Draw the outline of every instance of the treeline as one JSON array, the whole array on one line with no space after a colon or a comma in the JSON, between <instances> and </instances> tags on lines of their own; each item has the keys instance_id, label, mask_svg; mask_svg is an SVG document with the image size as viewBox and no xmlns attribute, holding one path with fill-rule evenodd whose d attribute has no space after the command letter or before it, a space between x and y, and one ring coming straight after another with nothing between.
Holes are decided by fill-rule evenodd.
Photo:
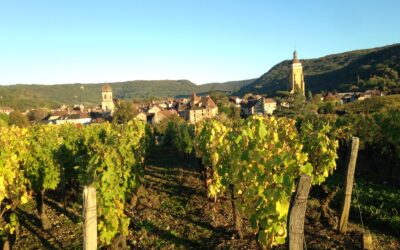
<instances>
[{"instance_id":1,"label":"treeline","mask_svg":"<svg viewBox=\"0 0 400 250\"><path fill-rule=\"evenodd\" d=\"M103 84L78 84L32 85L23 84L15 85L0 86L0 106L8 106L21 111L34 108L54 108L64 104L69 105L80 103L88 107L99 106L101 102L101 88ZM172 98L180 96L189 96L192 92L203 93L207 93L213 91L222 91L231 93L252 82L254 79L248 80L219 83L213 83L197 85L187 80L164 80L142 81L142 80L122 82L109 83L113 90L113 97L119 99L152 100L166 98Z\"/></svg>"},{"instance_id":2,"label":"treeline","mask_svg":"<svg viewBox=\"0 0 400 250\"><path fill-rule=\"evenodd\" d=\"M400 89L400 80L399 76L400 70L400 45L397 44L383 47L363 50L359 50L325 56L320 58L300 60L303 66L306 86L306 91L311 91L315 93L323 91L332 91L336 90L341 92L360 91L377 88L383 90L396 89ZM292 60L285 60L271 68L270 70L252 83L240 89L237 94L242 95L249 92L263 94L274 95L279 91L283 91L287 89L288 78L291 68Z\"/></svg>"}]
</instances>

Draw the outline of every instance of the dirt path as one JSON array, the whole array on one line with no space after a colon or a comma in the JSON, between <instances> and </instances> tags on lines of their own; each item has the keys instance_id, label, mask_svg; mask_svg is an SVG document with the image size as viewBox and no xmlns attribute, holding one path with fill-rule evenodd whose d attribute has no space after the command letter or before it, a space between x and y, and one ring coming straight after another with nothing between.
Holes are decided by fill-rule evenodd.
<instances>
[{"instance_id":1,"label":"dirt path","mask_svg":"<svg viewBox=\"0 0 400 250\"><path fill-rule=\"evenodd\" d=\"M187 161L168 148L157 148L146 167L144 187L139 190L139 197L137 201L137 205L132 212L133 223L132 223L135 233L129 240L132 247L144 249L155 248L170 249L217 248L220 243L231 237L231 233L227 231L230 227L230 207L224 207L227 212L220 211L220 204L214 205L208 201L203 183L200 179L199 171L195 161Z\"/></svg>"}]
</instances>

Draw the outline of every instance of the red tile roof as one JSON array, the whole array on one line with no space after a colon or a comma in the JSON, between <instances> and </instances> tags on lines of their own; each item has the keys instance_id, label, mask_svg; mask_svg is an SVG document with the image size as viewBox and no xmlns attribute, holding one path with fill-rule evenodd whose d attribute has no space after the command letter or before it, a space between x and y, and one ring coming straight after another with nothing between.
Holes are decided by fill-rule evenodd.
<instances>
[{"instance_id":1,"label":"red tile roof","mask_svg":"<svg viewBox=\"0 0 400 250\"><path fill-rule=\"evenodd\" d=\"M102 91L103 92L112 92L112 89L110 85L109 84L105 84L104 86L103 84Z\"/></svg>"}]
</instances>

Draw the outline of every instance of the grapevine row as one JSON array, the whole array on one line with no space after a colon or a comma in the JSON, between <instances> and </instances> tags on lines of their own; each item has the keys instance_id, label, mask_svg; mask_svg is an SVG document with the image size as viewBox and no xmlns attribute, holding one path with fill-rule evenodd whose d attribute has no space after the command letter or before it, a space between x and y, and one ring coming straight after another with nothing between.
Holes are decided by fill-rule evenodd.
<instances>
[{"instance_id":1,"label":"grapevine row","mask_svg":"<svg viewBox=\"0 0 400 250\"><path fill-rule=\"evenodd\" d=\"M287 232L287 219L291 196L295 188L296 181L302 173L313 177L313 184L320 184L336 168L336 163L338 142L332 138L332 130L328 123L304 121L298 130L295 121L287 118L261 117L253 117L230 124L224 124L216 120L207 120L197 125L194 144L196 155L202 159L202 163L212 169L212 175L207 194L215 199L231 190L234 199L233 204L235 213L243 213L249 220L253 228L257 231L259 244L268 247L285 243ZM240 226L236 225L236 229L240 231ZM236 218L234 223L238 223Z\"/></svg>"},{"instance_id":2,"label":"grapevine row","mask_svg":"<svg viewBox=\"0 0 400 250\"><path fill-rule=\"evenodd\" d=\"M30 128L4 127L0 128L0 199L1 207L0 236L6 240L16 232L18 222L15 210L35 197L39 214L44 229L50 228L51 224L47 219L44 200L48 190L61 189L64 200L69 192L80 193L83 186L92 186L96 188L97 194L97 207L99 240L102 245L109 245L115 237L127 235L128 231L129 219L124 213L125 203L135 191L143 174L144 162L149 143L147 130L144 123L134 121L121 125L107 123L87 126L64 125L60 126L48 125L38 125Z\"/></svg>"}]
</instances>

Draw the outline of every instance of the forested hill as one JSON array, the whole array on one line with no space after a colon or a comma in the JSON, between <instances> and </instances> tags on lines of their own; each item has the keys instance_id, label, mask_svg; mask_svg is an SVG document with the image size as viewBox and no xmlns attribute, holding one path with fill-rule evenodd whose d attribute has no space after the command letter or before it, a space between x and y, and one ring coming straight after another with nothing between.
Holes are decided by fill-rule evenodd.
<instances>
[{"instance_id":1,"label":"forested hill","mask_svg":"<svg viewBox=\"0 0 400 250\"><path fill-rule=\"evenodd\" d=\"M71 105L81 102L85 105L99 105L101 101L101 88L104 83L96 84L67 84L45 85L27 85L23 84L0 86L0 106L7 106L22 110L30 108L43 107L52 107L63 104ZM125 99L142 99L155 98L172 97L189 95L193 92L202 93L207 93L213 91L223 91L229 93L236 91L247 84L251 83L254 79L249 80L235 81L220 83L213 83L197 85L187 80L132 81L109 83L113 90L114 97Z\"/></svg>"},{"instance_id":2,"label":"forested hill","mask_svg":"<svg viewBox=\"0 0 400 250\"><path fill-rule=\"evenodd\" d=\"M400 44L397 44L388 46L376 48L351 51L338 54L334 54L314 59L300 60L303 66L303 71L305 76L306 90L314 93L322 91L331 91L335 90L339 91L362 90L378 87L383 88L396 88L400 87L399 73L400 71ZM241 95L248 93L257 93L273 95L278 91L287 90L288 77L290 72L291 60L286 60L279 63L273 67L266 73L252 83L240 89L236 94Z\"/></svg>"}]
</instances>

